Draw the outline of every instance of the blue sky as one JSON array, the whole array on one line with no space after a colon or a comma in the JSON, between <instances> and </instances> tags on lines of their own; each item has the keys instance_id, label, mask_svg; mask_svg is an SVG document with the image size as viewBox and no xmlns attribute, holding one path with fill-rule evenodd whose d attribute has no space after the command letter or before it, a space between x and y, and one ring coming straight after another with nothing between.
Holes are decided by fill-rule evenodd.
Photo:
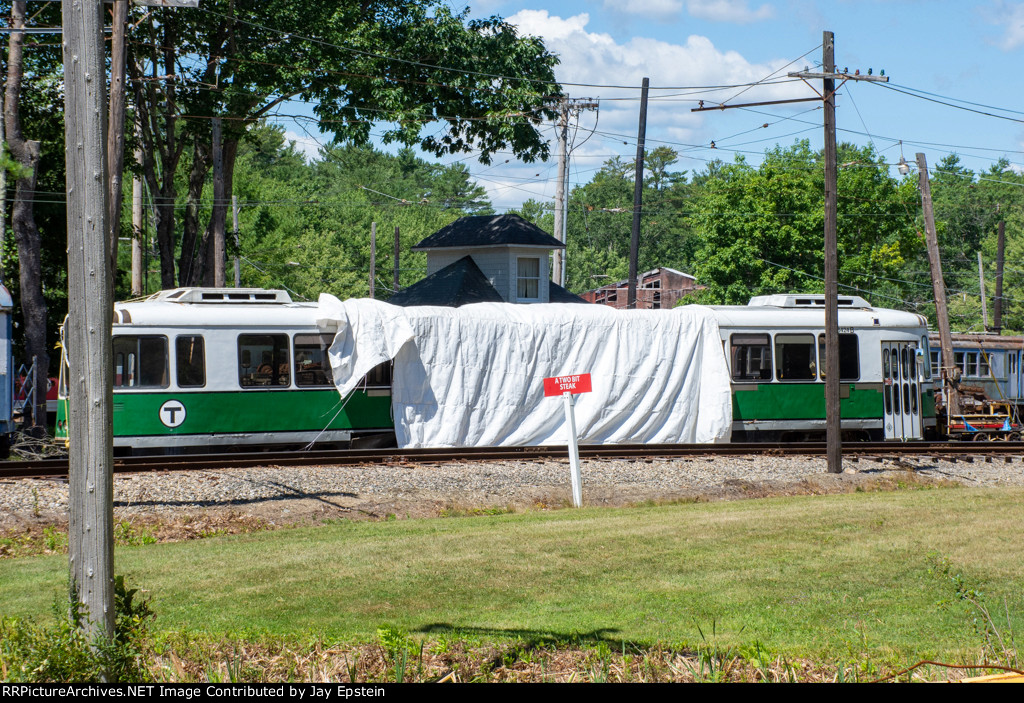
<instances>
[{"instance_id":1,"label":"blue sky","mask_svg":"<svg viewBox=\"0 0 1024 703\"><path fill-rule=\"evenodd\" d=\"M925 153L931 166L955 151L968 169L982 170L1004 156L1018 172L1024 168L1024 3L1005 0L832 0L589 0L541 1L481 0L469 3L472 16L501 15L526 34L539 36L562 60L555 74L570 97L599 99L600 110L583 113L575 130L570 175L573 184L586 183L605 161L617 155L628 161L635 158L640 86L643 76L651 78L646 147L669 145L681 154L678 170L699 171L715 157L731 162L739 152L756 165L765 149L806 138L818 149L822 142L822 113L816 103L692 113L696 101L732 104L812 96L810 88L799 81L695 92L692 86L737 85L773 80L821 62L822 30L834 31L837 67L887 73L892 88L926 92L931 101L869 83L846 83L837 96L838 140L873 145L893 165L903 156L911 163L916 152ZM470 159L465 160L500 212L528 198L549 202L554 192L555 162L523 164L498 158L488 167ZM293 138L305 137L293 124L287 126ZM551 124L544 131L554 140Z\"/></svg>"}]
</instances>

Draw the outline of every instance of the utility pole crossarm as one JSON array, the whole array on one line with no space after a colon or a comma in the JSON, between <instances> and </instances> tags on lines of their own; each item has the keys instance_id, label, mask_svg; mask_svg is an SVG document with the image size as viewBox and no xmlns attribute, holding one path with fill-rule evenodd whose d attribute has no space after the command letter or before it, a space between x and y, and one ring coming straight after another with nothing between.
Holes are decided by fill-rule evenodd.
<instances>
[{"instance_id":1,"label":"utility pole crossarm","mask_svg":"<svg viewBox=\"0 0 1024 703\"><path fill-rule=\"evenodd\" d=\"M719 104L708 107L704 106L704 100L700 101L699 107L689 110L692 112L719 111L729 109L789 104L803 102L821 101L821 97L810 97L808 98L801 98L758 102L738 104Z\"/></svg>"},{"instance_id":2,"label":"utility pole crossarm","mask_svg":"<svg viewBox=\"0 0 1024 703\"><path fill-rule=\"evenodd\" d=\"M792 77L806 79L817 79L821 80L825 79L847 81L847 80L858 81L881 82L888 82L890 77L882 75L865 75L857 73L853 74L832 72L816 72L804 71L802 72L793 72L787 73L788 77Z\"/></svg>"}]
</instances>

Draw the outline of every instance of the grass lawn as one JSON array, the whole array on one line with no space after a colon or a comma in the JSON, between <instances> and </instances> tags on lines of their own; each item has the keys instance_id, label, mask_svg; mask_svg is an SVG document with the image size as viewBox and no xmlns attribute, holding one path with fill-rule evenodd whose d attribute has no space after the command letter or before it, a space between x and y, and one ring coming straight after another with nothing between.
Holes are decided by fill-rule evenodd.
<instances>
[{"instance_id":1,"label":"grass lawn","mask_svg":"<svg viewBox=\"0 0 1024 703\"><path fill-rule=\"evenodd\" d=\"M203 632L216 637L320 637L336 641L372 640L384 624L434 638L450 635L498 639L606 641L615 651L622 643L694 646L710 641L737 649L759 643L769 651L795 657L835 660L865 656L881 661L916 659L985 659L984 614L957 593L957 587L975 589L1007 645L1012 632L1024 633L1024 490L959 488L756 500L619 509L588 509L440 519L350 522L177 543L117 548L116 571L151 593L158 630ZM51 556L0 560L0 616L48 616L54 597L66 589L67 557Z\"/></svg>"}]
</instances>

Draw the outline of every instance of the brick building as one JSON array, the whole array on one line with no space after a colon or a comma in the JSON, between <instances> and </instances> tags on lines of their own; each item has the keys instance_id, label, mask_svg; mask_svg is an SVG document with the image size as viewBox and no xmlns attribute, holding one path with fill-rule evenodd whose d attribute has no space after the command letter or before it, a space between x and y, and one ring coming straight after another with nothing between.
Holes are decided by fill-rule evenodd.
<instances>
[{"instance_id":1,"label":"brick building","mask_svg":"<svg viewBox=\"0 0 1024 703\"><path fill-rule=\"evenodd\" d=\"M671 268L661 267L638 275L636 297L636 309L670 309L676 305L681 298L704 287L696 285L696 280L693 276ZM584 293L580 296L588 302L610 306L616 308L627 308L628 280L623 280Z\"/></svg>"}]
</instances>

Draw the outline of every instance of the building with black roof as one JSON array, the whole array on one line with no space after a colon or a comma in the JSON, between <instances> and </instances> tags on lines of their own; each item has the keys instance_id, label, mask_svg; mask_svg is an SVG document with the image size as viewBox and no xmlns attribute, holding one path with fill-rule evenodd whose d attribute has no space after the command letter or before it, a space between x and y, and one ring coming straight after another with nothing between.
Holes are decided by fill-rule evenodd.
<instances>
[{"instance_id":1,"label":"building with black roof","mask_svg":"<svg viewBox=\"0 0 1024 703\"><path fill-rule=\"evenodd\" d=\"M398 305L444 305L456 307L473 302L545 303L549 302L582 303L587 302L550 281L549 256L552 250L566 246L534 224L515 214L463 217L429 236L413 247L411 251L422 251L427 253L427 278L395 294L389 301Z\"/></svg>"}]
</instances>

